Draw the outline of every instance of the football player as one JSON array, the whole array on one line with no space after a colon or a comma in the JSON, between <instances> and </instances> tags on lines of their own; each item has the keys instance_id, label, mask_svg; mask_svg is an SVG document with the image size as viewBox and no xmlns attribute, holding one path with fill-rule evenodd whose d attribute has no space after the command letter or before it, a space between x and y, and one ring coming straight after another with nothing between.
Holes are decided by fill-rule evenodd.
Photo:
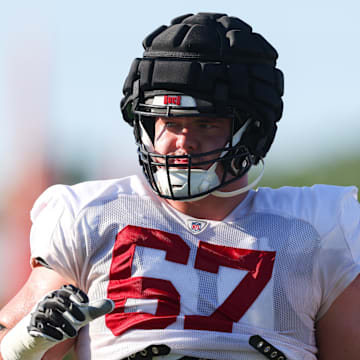
<instances>
[{"instance_id":1,"label":"football player","mask_svg":"<svg viewBox=\"0 0 360 360\"><path fill-rule=\"evenodd\" d=\"M319 185L309 188L253 189L260 177L249 185L247 174L252 165L263 166L265 157L273 141L282 112L283 74L276 66L277 52L263 37L238 18L216 13L186 14L173 20L169 26L161 26L144 39L144 57L135 59L125 82L121 108L124 119L133 127L144 178L133 176L121 179L80 183L74 186L56 185L46 190L32 208L31 255L32 274L26 284L0 313L2 341L0 345L3 359L59 359L74 343L78 359L153 359L158 360L221 359L225 360L298 359L358 359L360 351L360 318L358 307L360 300L360 211L356 188Z\"/></svg>"}]
</instances>

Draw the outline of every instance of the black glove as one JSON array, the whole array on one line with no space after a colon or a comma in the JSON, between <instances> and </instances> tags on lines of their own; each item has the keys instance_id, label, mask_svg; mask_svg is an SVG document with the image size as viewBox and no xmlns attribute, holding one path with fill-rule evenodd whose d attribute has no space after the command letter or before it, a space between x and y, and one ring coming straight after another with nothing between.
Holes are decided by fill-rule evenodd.
<instances>
[{"instance_id":1,"label":"black glove","mask_svg":"<svg viewBox=\"0 0 360 360\"><path fill-rule=\"evenodd\" d=\"M106 299L98 300L90 303L87 295L79 289L71 285L65 285L60 289L52 292L47 295L36 305L31 313L26 316L13 328L3 337L1 344L1 354L4 360L40 360L46 352L48 350L58 343L66 339L74 337L78 334L79 329L86 325L91 321L110 312L114 309L114 304L112 300Z\"/></svg>"},{"instance_id":2,"label":"black glove","mask_svg":"<svg viewBox=\"0 0 360 360\"><path fill-rule=\"evenodd\" d=\"M78 330L96 318L112 311L114 307L114 303L110 299L105 299L90 303L87 295L81 290L72 285L64 285L61 289L54 291L47 295L44 299L40 301L31 315L31 320L28 329L31 336L42 336L51 340L61 341L67 338L73 338L78 334Z\"/></svg>"}]
</instances>

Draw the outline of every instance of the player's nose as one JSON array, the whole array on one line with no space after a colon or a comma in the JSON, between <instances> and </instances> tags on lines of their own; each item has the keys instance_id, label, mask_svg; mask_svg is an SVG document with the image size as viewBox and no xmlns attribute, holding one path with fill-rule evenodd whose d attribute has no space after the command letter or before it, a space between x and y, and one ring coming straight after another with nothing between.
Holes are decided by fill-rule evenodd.
<instances>
[{"instance_id":1,"label":"player's nose","mask_svg":"<svg viewBox=\"0 0 360 360\"><path fill-rule=\"evenodd\" d=\"M182 149L186 151L186 153L190 153L195 151L198 150L199 144L199 134L196 134L187 127L183 127L181 131L177 134L177 138L176 145L178 149Z\"/></svg>"}]
</instances>

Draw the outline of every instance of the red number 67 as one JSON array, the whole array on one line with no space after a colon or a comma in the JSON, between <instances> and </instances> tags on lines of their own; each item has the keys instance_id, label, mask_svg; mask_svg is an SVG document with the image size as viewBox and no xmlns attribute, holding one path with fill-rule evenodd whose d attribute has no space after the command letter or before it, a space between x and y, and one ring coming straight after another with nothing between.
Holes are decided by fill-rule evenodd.
<instances>
[{"instance_id":1,"label":"red number 67","mask_svg":"<svg viewBox=\"0 0 360 360\"><path fill-rule=\"evenodd\" d=\"M115 310L111 313L106 315L106 324L116 337L131 329L163 329L176 321L176 317L180 314L180 294L170 281L156 278L142 277L131 277L132 264L136 246L139 246L166 251L165 260L180 264L186 265L188 261L190 250L189 246L177 235L158 230L143 228L129 225L119 232L114 245L112 263L110 269L110 279L108 289L108 297L115 302ZM260 294L271 278L275 257L275 251L263 251L235 248L211 244L200 241L196 256L194 268L212 273L218 273L220 266L249 271L227 298L210 316L194 315L184 315L184 328L189 329L226 332L231 332L233 323L238 322ZM156 313L152 314L144 312L125 312L125 300L130 299L157 299Z\"/></svg>"}]
</instances>

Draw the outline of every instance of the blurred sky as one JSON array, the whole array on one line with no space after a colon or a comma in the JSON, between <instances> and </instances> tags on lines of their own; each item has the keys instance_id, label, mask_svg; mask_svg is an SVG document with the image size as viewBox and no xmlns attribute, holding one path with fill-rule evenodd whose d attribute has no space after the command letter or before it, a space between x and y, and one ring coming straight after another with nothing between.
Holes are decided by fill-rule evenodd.
<instances>
[{"instance_id":1,"label":"blurred sky","mask_svg":"<svg viewBox=\"0 0 360 360\"><path fill-rule=\"evenodd\" d=\"M133 173L137 167L136 151L130 127L122 121L119 109L123 83L133 59L143 53L141 42L146 35L159 26L182 14L202 11L221 12L240 17L266 38L279 52L278 67L285 73L285 107L276 140L268 156L268 163L274 168L299 168L319 159L335 159L341 155L359 150L360 116L360 45L360 2L356 0L333 1L329 0L277 1L234 1L187 0L179 1L67 1L3 1L0 6L0 144L1 184L16 176L18 164L22 164L29 155L27 147L44 147L47 159L60 167L84 168L90 178L115 177Z\"/></svg>"}]
</instances>

